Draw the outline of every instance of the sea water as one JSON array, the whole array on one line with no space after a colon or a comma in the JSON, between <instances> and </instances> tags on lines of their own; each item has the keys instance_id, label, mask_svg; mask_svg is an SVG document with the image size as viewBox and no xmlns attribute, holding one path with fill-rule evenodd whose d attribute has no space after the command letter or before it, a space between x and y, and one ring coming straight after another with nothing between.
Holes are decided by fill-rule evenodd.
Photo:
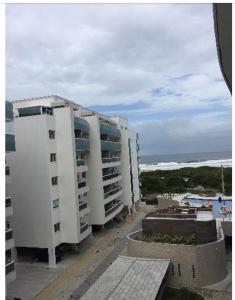
<instances>
[{"instance_id":1,"label":"sea water","mask_svg":"<svg viewBox=\"0 0 235 300\"><path fill-rule=\"evenodd\" d=\"M168 168L173 168L183 166L185 167L190 166L195 166L195 167L203 165L232 165L232 151L224 151L222 152L207 152L195 153L173 154L162 155L142 156L140 158L140 168L145 170L149 168L155 167L160 169L161 167Z\"/></svg>"}]
</instances>

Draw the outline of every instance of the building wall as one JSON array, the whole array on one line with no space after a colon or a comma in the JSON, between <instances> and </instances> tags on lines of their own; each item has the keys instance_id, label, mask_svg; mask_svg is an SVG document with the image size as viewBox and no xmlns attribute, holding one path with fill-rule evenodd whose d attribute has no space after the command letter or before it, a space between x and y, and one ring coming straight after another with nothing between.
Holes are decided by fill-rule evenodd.
<instances>
[{"instance_id":1,"label":"building wall","mask_svg":"<svg viewBox=\"0 0 235 300\"><path fill-rule=\"evenodd\" d=\"M99 127L99 120L96 114L92 116L88 116L84 118L89 122L89 130L90 152L88 162L88 180L90 189L89 192L89 205L91 210L90 214L90 218L91 224L102 225L105 223L104 201L103 186L102 170L101 155L100 134Z\"/></svg>"},{"instance_id":2,"label":"building wall","mask_svg":"<svg viewBox=\"0 0 235 300\"><path fill-rule=\"evenodd\" d=\"M53 211L59 211L61 216L61 229L62 241L68 243L78 243L78 239L80 227L79 220L79 213L78 208L75 204L78 202L77 191L77 176L75 166L75 152L74 129L74 123L73 112L71 107L64 107L60 108L54 109L55 122L56 126L56 134L55 139L57 146L57 153L58 175L59 198L60 204L59 208Z\"/></svg>"},{"instance_id":3,"label":"building wall","mask_svg":"<svg viewBox=\"0 0 235 300\"><path fill-rule=\"evenodd\" d=\"M193 246L189 245L163 243L147 242L136 240L134 239L137 237L141 238L142 234L142 230L135 232L128 235L128 255L132 257L136 257L160 259L170 259L171 261L167 276L167 282L172 285L176 286L193 287L201 287L219 282L225 278L227 274L226 265L226 258L224 240L223 235L222 238L214 242L202 245Z\"/></svg>"},{"instance_id":4,"label":"building wall","mask_svg":"<svg viewBox=\"0 0 235 300\"><path fill-rule=\"evenodd\" d=\"M115 121L117 125L121 132L121 167L123 187L123 196L124 204L128 206L129 210L135 210L135 203L140 200L139 182L138 169L138 159L137 146L136 142L137 138L137 134L135 132L128 129L128 120L120 117L112 117L111 119ZM132 192L131 180L133 184L133 190ZM129 142L130 144L130 152L129 149Z\"/></svg>"},{"instance_id":5,"label":"building wall","mask_svg":"<svg viewBox=\"0 0 235 300\"><path fill-rule=\"evenodd\" d=\"M26 117L15 120L15 136L17 148L17 152L11 154L12 172L12 181L15 183L12 186L12 194L15 200L13 203L14 217L15 243L17 247L47 247L52 244L52 231L47 229L52 227L52 203L49 195L53 195L54 198L59 196L57 189L51 188L51 176L56 174L56 170L50 167L50 147L48 141L48 128L54 126L53 117L46 115L38 115L40 116Z\"/></svg>"}]
</instances>

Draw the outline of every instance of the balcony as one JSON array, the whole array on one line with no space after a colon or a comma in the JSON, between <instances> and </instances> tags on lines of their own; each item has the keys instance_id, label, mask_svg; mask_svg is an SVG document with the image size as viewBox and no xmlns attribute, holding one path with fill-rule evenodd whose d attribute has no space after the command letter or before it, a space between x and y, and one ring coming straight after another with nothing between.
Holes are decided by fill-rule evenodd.
<instances>
[{"instance_id":1,"label":"balcony","mask_svg":"<svg viewBox=\"0 0 235 300\"><path fill-rule=\"evenodd\" d=\"M83 210L87 208L87 203L85 202L79 202L79 211Z\"/></svg>"},{"instance_id":2,"label":"balcony","mask_svg":"<svg viewBox=\"0 0 235 300\"><path fill-rule=\"evenodd\" d=\"M115 137L119 137L121 136L120 131L120 130L113 126L104 124L100 124L100 132L101 134L105 134L110 135Z\"/></svg>"},{"instance_id":3,"label":"balcony","mask_svg":"<svg viewBox=\"0 0 235 300\"><path fill-rule=\"evenodd\" d=\"M10 134L6 134L5 137L5 151L7 152L16 151L15 144L15 136Z\"/></svg>"},{"instance_id":4,"label":"balcony","mask_svg":"<svg viewBox=\"0 0 235 300\"><path fill-rule=\"evenodd\" d=\"M5 207L11 207L12 206L12 202L10 197L9 197L5 199Z\"/></svg>"},{"instance_id":5,"label":"balcony","mask_svg":"<svg viewBox=\"0 0 235 300\"><path fill-rule=\"evenodd\" d=\"M105 193L104 192L104 197L105 199L119 192L122 188L123 187L119 186L117 187L112 190Z\"/></svg>"},{"instance_id":6,"label":"balcony","mask_svg":"<svg viewBox=\"0 0 235 300\"><path fill-rule=\"evenodd\" d=\"M87 139L79 138L75 138L75 140L76 150L85 151L89 151L90 147L90 144L88 140Z\"/></svg>"},{"instance_id":7,"label":"balcony","mask_svg":"<svg viewBox=\"0 0 235 300\"><path fill-rule=\"evenodd\" d=\"M120 201L117 203L111 208L106 211L105 212L105 217L109 216L111 214L117 209L120 207L123 202L121 201Z\"/></svg>"},{"instance_id":8,"label":"balcony","mask_svg":"<svg viewBox=\"0 0 235 300\"><path fill-rule=\"evenodd\" d=\"M85 160L81 159L80 159L76 161L77 167L81 166L85 166Z\"/></svg>"},{"instance_id":9,"label":"balcony","mask_svg":"<svg viewBox=\"0 0 235 300\"><path fill-rule=\"evenodd\" d=\"M113 162L120 161L120 158L118 157L114 157L110 158L102 158L102 163L109 163Z\"/></svg>"},{"instance_id":10,"label":"balcony","mask_svg":"<svg viewBox=\"0 0 235 300\"><path fill-rule=\"evenodd\" d=\"M103 176L103 181L105 181L119 176L120 174L121 173L118 172L109 174Z\"/></svg>"},{"instance_id":11,"label":"balcony","mask_svg":"<svg viewBox=\"0 0 235 300\"><path fill-rule=\"evenodd\" d=\"M86 120L79 117L75 117L74 120L74 128L77 129L78 129L85 132L89 132L89 124Z\"/></svg>"},{"instance_id":12,"label":"balcony","mask_svg":"<svg viewBox=\"0 0 235 300\"><path fill-rule=\"evenodd\" d=\"M11 102L7 101L5 103L5 116L7 120L13 120L13 104Z\"/></svg>"},{"instance_id":13,"label":"balcony","mask_svg":"<svg viewBox=\"0 0 235 300\"><path fill-rule=\"evenodd\" d=\"M7 241L11 239L13 239L13 229L7 229L5 233L5 240Z\"/></svg>"},{"instance_id":14,"label":"balcony","mask_svg":"<svg viewBox=\"0 0 235 300\"><path fill-rule=\"evenodd\" d=\"M105 150L120 151L121 149L121 144L116 142L108 141L101 141L101 149L102 151Z\"/></svg>"},{"instance_id":15,"label":"balcony","mask_svg":"<svg viewBox=\"0 0 235 300\"><path fill-rule=\"evenodd\" d=\"M14 261L12 261L8 262L5 266L5 273L6 275L13 271L14 271L15 267L14 266Z\"/></svg>"},{"instance_id":16,"label":"balcony","mask_svg":"<svg viewBox=\"0 0 235 300\"><path fill-rule=\"evenodd\" d=\"M89 224L87 223L80 223L80 232L81 234L87 230L89 226Z\"/></svg>"},{"instance_id":17,"label":"balcony","mask_svg":"<svg viewBox=\"0 0 235 300\"><path fill-rule=\"evenodd\" d=\"M81 188L85 187L86 185L86 180L82 180L84 181L79 181L78 184L78 189Z\"/></svg>"}]
</instances>

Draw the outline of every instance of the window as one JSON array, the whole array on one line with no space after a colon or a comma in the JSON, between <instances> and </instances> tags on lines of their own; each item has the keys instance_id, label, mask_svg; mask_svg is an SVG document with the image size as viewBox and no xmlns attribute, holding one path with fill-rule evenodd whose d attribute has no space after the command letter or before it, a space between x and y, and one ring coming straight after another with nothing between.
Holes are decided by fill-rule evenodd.
<instances>
[{"instance_id":1,"label":"window","mask_svg":"<svg viewBox=\"0 0 235 300\"><path fill-rule=\"evenodd\" d=\"M82 172L82 178L84 178L85 180L86 176L86 172Z\"/></svg>"},{"instance_id":2,"label":"window","mask_svg":"<svg viewBox=\"0 0 235 300\"><path fill-rule=\"evenodd\" d=\"M58 208L59 206L59 199L55 199L54 201L53 199L53 208Z\"/></svg>"},{"instance_id":3,"label":"window","mask_svg":"<svg viewBox=\"0 0 235 300\"><path fill-rule=\"evenodd\" d=\"M83 197L87 197L88 193L87 192L83 194Z\"/></svg>"},{"instance_id":4,"label":"window","mask_svg":"<svg viewBox=\"0 0 235 300\"><path fill-rule=\"evenodd\" d=\"M6 166L8 167L5 167L5 175L9 176L10 174L10 167Z\"/></svg>"},{"instance_id":5,"label":"window","mask_svg":"<svg viewBox=\"0 0 235 300\"><path fill-rule=\"evenodd\" d=\"M54 176L56 177L51 177L51 181L52 185L57 185L58 183L58 176Z\"/></svg>"},{"instance_id":6,"label":"window","mask_svg":"<svg viewBox=\"0 0 235 300\"><path fill-rule=\"evenodd\" d=\"M56 232L60 231L60 222L59 222L55 224L54 225L54 232Z\"/></svg>"},{"instance_id":7,"label":"window","mask_svg":"<svg viewBox=\"0 0 235 300\"><path fill-rule=\"evenodd\" d=\"M81 199L81 195L78 195L78 199Z\"/></svg>"},{"instance_id":8,"label":"window","mask_svg":"<svg viewBox=\"0 0 235 300\"><path fill-rule=\"evenodd\" d=\"M56 153L51 153L50 156L50 162L56 162Z\"/></svg>"},{"instance_id":9,"label":"window","mask_svg":"<svg viewBox=\"0 0 235 300\"><path fill-rule=\"evenodd\" d=\"M55 131L53 130L49 130L49 139L55 139Z\"/></svg>"}]
</instances>

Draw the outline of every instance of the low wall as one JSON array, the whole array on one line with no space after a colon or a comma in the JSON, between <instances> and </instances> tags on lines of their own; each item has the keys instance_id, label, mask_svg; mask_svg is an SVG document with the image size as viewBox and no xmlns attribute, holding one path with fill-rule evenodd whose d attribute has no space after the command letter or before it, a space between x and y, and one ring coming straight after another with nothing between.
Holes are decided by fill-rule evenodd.
<instances>
[{"instance_id":1,"label":"low wall","mask_svg":"<svg viewBox=\"0 0 235 300\"><path fill-rule=\"evenodd\" d=\"M221 225L223 229L224 235L228 237L232 237L232 222L230 221L221 221Z\"/></svg>"},{"instance_id":2,"label":"low wall","mask_svg":"<svg viewBox=\"0 0 235 300\"><path fill-rule=\"evenodd\" d=\"M191 219L176 219L160 218L152 219L144 218L142 221L143 234L154 234L161 233L159 234L180 235L188 235L195 234L197 244L207 243L212 242L217 240L216 221L214 220L203 221L199 221ZM145 217L152 215L150 214ZM157 216L160 217L162 216Z\"/></svg>"},{"instance_id":3,"label":"low wall","mask_svg":"<svg viewBox=\"0 0 235 300\"><path fill-rule=\"evenodd\" d=\"M224 237L214 242L202 245L193 246L189 245L175 244L163 243L147 242L135 240L136 237L142 238L142 230L136 232L132 233L127 236L128 242L128 255L132 257L136 257L160 259L169 259L171 260L166 279L167 283L175 286L196 287L201 287L215 283L224 279L227 276Z\"/></svg>"}]
</instances>

